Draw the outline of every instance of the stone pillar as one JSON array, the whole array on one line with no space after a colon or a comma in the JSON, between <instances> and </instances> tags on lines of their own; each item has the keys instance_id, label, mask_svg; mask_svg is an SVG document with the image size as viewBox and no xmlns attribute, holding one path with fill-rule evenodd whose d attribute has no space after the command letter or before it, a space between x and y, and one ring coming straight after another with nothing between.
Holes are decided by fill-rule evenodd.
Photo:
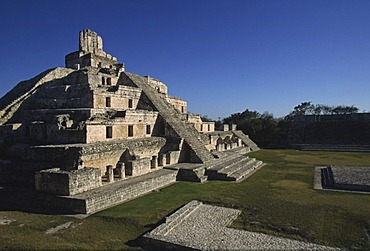
<instances>
[{"instance_id":1,"label":"stone pillar","mask_svg":"<svg viewBox=\"0 0 370 251\"><path fill-rule=\"evenodd\" d=\"M119 162L117 166L119 177L122 181L125 177L125 163L121 162L120 163Z\"/></svg>"},{"instance_id":2,"label":"stone pillar","mask_svg":"<svg viewBox=\"0 0 370 251\"><path fill-rule=\"evenodd\" d=\"M152 169L154 169L158 167L158 163L157 156L152 156L151 163L150 162L151 168Z\"/></svg>"},{"instance_id":3,"label":"stone pillar","mask_svg":"<svg viewBox=\"0 0 370 251\"><path fill-rule=\"evenodd\" d=\"M223 124L223 131L229 131L229 125L227 124Z\"/></svg>"},{"instance_id":4,"label":"stone pillar","mask_svg":"<svg viewBox=\"0 0 370 251\"><path fill-rule=\"evenodd\" d=\"M237 130L237 125L235 124L231 124L230 126L232 131L233 131Z\"/></svg>"},{"instance_id":5,"label":"stone pillar","mask_svg":"<svg viewBox=\"0 0 370 251\"><path fill-rule=\"evenodd\" d=\"M241 147L242 145L242 141L239 137L238 139L238 146Z\"/></svg>"},{"instance_id":6,"label":"stone pillar","mask_svg":"<svg viewBox=\"0 0 370 251\"><path fill-rule=\"evenodd\" d=\"M158 166L164 166L162 167L166 166L166 156L163 154L159 154L158 159Z\"/></svg>"},{"instance_id":7,"label":"stone pillar","mask_svg":"<svg viewBox=\"0 0 370 251\"><path fill-rule=\"evenodd\" d=\"M171 164L171 152L167 152L166 155L166 164L169 165Z\"/></svg>"},{"instance_id":8,"label":"stone pillar","mask_svg":"<svg viewBox=\"0 0 370 251\"><path fill-rule=\"evenodd\" d=\"M107 168L107 173L108 181L109 183L114 182L114 178L113 167L112 165L108 165Z\"/></svg>"}]
</instances>

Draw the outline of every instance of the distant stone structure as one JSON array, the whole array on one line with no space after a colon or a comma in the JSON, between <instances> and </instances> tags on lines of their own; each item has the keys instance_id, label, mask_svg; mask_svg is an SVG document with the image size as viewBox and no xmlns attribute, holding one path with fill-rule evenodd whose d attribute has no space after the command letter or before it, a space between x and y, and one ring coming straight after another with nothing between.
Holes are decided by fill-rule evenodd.
<instances>
[{"instance_id":1,"label":"distant stone structure","mask_svg":"<svg viewBox=\"0 0 370 251\"><path fill-rule=\"evenodd\" d=\"M68 54L65 59L66 68L56 68L48 70L29 80L20 83L0 99L0 184L34 188L38 191L56 196L58 202L72 211L80 213L90 213L151 191L180 180L204 181L209 179L238 180L243 179L261 166L262 162L244 157L240 154L260 149L256 144L234 126L226 126L224 131L215 131L214 122L203 122L199 115L187 114L187 102L179 98L168 95L167 86L161 81L148 76L144 77L126 72L124 64L103 50L102 38L90 30L82 30L79 37L79 50Z\"/></svg>"},{"instance_id":2,"label":"distant stone structure","mask_svg":"<svg viewBox=\"0 0 370 251\"><path fill-rule=\"evenodd\" d=\"M304 115L294 116L288 128L284 128L286 136L286 146L292 148L306 150L319 150L342 151L363 151L370 152L370 113L355 113L353 114L331 115Z\"/></svg>"}]
</instances>

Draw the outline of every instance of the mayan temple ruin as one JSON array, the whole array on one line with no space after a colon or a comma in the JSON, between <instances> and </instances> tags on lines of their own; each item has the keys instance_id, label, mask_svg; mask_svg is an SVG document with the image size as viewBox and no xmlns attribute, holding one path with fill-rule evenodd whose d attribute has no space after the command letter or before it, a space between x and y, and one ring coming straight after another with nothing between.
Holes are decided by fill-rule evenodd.
<instances>
[{"instance_id":1,"label":"mayan temple ruin","mask_svg":"<svg viewBox=\"0 0 370 251\"><path fill-rule=\"evenodd\" d=\"M55 68L47 70L29 80L21 82L0 99L0 186L22 187L40 195L38 203L46 200L57 207L62 208L67 212L89 214L147 193L181 180L200 182L212 180L239 181L249 176L264 164L260 161L243 156L246 152L258 150L258 146L234 125L225 125L217 131L214 122L203 122L200 116L187 113L187 102L179 98L168 95L167 86L159 80L148 76L141 76L125 71L125 65L103 50L103 42L101 37L91 30L82 30L79 35L79 50L65 56L65 68Z\"/></svg>"}]
</instances>

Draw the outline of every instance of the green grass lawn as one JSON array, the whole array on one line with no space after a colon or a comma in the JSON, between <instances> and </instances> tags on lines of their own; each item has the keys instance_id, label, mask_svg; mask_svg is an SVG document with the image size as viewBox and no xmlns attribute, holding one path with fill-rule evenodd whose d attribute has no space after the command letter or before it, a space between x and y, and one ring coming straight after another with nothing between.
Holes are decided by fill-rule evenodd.
<instances>
[{"instance_id":1,"label":"green grass lawn","mask_svg":"<svg viewBox=\"0 0 370 251\"><path fill-rule=\"evenodd\" d=\"M232 227L314 242L318 244L364 250L370 250L370 241L365 230L370 228L370 195L317 190L313 190L314 166L334 164L341 165L370 165L370 153L350 153L306 152L286 150L263 150L248 154L269 164L246 180L240 183L222 182L209 182L202 184L187 182L179 182L161 190L98 213L84 219L77 219L72 217L47 215L5 211L0 211L0 219L15 219L10 225L0 225L0 249L105 249L112 250L133 248L131 242L158 225L163 218L186 203L194 199L200 200L207 203L241 209L243 214L233 223ZM68 229L64 229L54 234L46 235L45 230L70 221L74 222Z\"/></svg>"}]
</instances>

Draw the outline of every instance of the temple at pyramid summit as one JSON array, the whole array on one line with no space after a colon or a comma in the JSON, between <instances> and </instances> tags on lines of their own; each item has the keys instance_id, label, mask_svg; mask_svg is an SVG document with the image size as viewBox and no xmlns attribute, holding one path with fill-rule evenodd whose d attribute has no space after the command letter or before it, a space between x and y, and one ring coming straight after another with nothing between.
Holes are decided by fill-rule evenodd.
<instances>
[{"instance_id":1,"label":"temple at pyramid summit","mask_svg":"<svg viewBox=\"0 0 370 251\"><path fill-rule=\"evenodd\" d=\"M263 166L263 162L244 156L246 152L259 150L254 142L234 125L224 125L216 130L214 122L203 122L201 116L187 113L187 101L169 95L167 85L160 80L147 76L141 76L125 71L125 64L117 62L117 58L103 51L103 39L91 30L82 30L79 35L79 50L65 56L65 68L53 68L45 71L29 80L21 82L0 99L0 187L15 187L30 191L57 207L67 212L89 214L131 199L181 180L203 182L212 180L241 181ZM38 199L37 203L42 203L42 199Z\"/></svg>"}]
</instances>

